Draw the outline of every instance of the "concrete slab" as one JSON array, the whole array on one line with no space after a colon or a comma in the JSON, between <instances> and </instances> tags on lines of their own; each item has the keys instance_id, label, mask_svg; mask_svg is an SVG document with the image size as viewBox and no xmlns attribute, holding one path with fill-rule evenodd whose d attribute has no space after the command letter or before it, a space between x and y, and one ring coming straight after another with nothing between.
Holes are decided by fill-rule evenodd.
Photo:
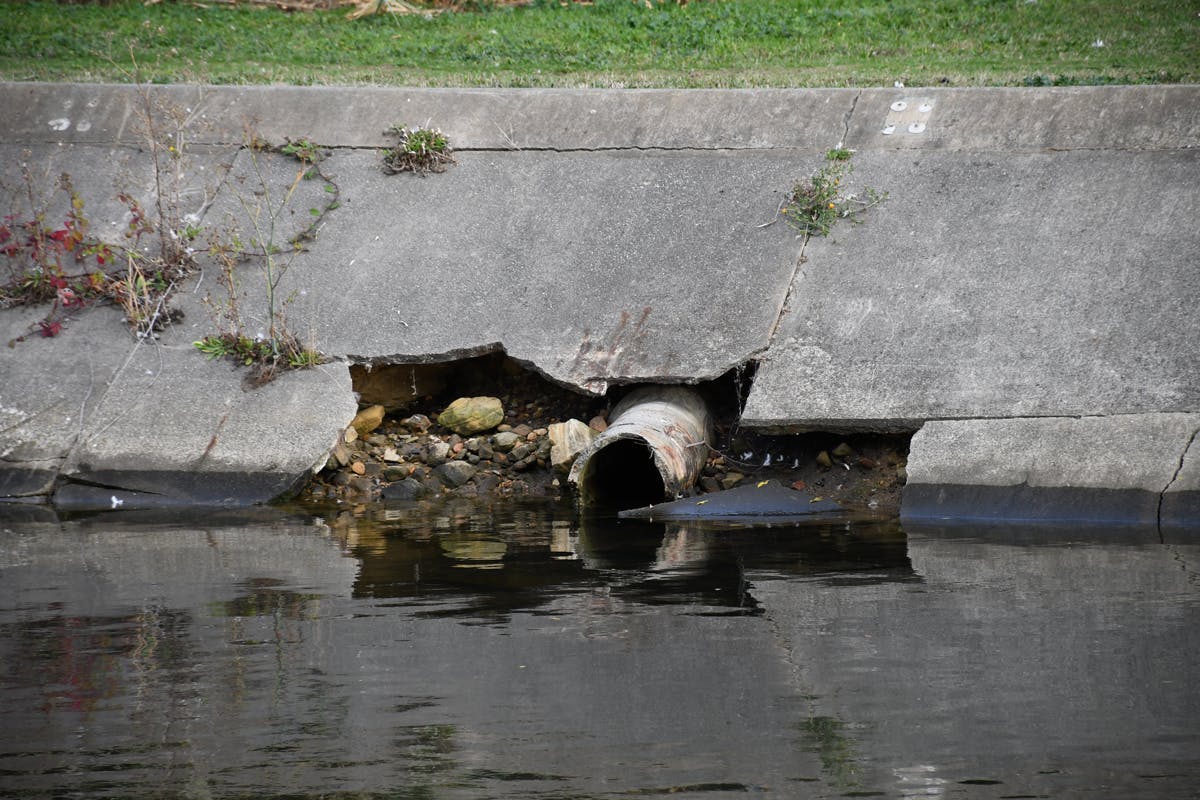
<instances>
[{"instance_id":1,"label":"concrete slab","mask_svg":"<svg viewBox=\"0 0 1200 800\"><path fill-rule=\"evenodd\" d=\"M220 183L249 122L267 142L307 137L335 150L326 166L342 194L310 248L292 261L279 288L293 329L337 359L371 364L432 362L501 348L562 384L597 393L616 383L700 381L759 356L762 362L741 423L758 428L931 431L908 465L916 487L976 486L983 509L1042 504L1050 518L1064 507L1053 495L1013 496L1010 483L989 483L989 460L951 462L932 434L957 419L1047 418L1050 451L1076 454L1069 462L1107 464L1098 482L1130 494L1101 507L1109 517L1194 519L1200 455L1175 432L1160 436L1148 419L1200 414L1200 272L1195 220L1200 213L1200 88L1167 86L1002 90L503 91L309 87L129 87L0 84L0 134L0 177L10 189L27 149L48 181L62 168L74 174L97 232L119 234L125 219L113 189L150 190L138 119L148 104L183 123L193 158L187 209L209 209L204 224L249 232L239 198L258 197L249 152L238 153L234 183ZM201 362L189 341L214 329L201 300L216 283L210 270L179 297L189 316L155 347L133 348L115 313L82 316L60 339L27 343L0 364L1 484L6 494L42 493L54 481L61 502L100 503L127 489L129 503L204 502L266 496L310 469L354 411L345 363L297 376L248 396L227 366ZM766 227L786 190L839 142L858 150L853 186L871 185L892 195L859 226L844 225L807 245L797 274L800 241L782 223ZM437 177L383 176L377 166L385 128L396 123L439 125L459 149L459 164ZM306 227L327 196L320 182L296 182L296 162L264 154L261 162L276 198L292 190L274 242ZM1066 417L1140 419L1120 449L1082 437ZM247 332L266 327L261 274L250 264L241 271ZM1077 481L1066 463L1035 488L1086 494L1102 487ZM35 318L10 308L0 318L9 338ZM1029 454L1018 446L994 464L1020 472ZM1146 468L1124 464L1124 452L1146 453Z\"/></svg>"},{"instance_id":2,"label":"concrete slab","mask_svg":"<svg viewBox=\"0 0 1200 800\"><path fill-rule=\"evenodd\" d=\"M90 414L66 466L54 500L62 506L83 506L244 505L269 501L296 488L298 483L324 464L329 452L357 410L346 364L328 364L312 370L285 372L266 385L248 392L241 385L242 374L228 361L206 361L178 331L168 331L161 345L146 344L133 352L94 411Z\"/></svg>"},{"instance_id":3,"label":"concrete slab","mask_svg":"<svg viewBox=\"0 0 1200 800\"><path fill-rule=\"evenodd\" d=\"M1197 442L1200 437L1200 428L1194 430L1180 461L1175 475L1163 494L1160 510L1160 524L1165 533L1182 530L1200 531L1200 446Z\"/></svg>"},{"instance_id":4,"label":"concrete slab","mask_svg":"<svg viewBox=\"0 0 1200 800\"><path fill-rule=\"evenodd\" d=\"M287 313L295 329L311 335L321 351L357 362L388 363L435 361L503 348L513 357L570 386L601 393L611 383L688 382L717 377L765 348L794 271L800 241L781 224L764 228L796 173L796 158L789 152L649 153L618 151L601 153L463 153L449 171L429 177L382 174L376 154L337 152L325 166L343 188L342 202L307 251L292 262L280 290L296 298Z\"/></svg>"},{"instance_id":5,"label":"concrete slab","mask_svg":"<svg viewBox=\"0 0 1200 800\"><path fill-rule=\"evenodd\" d=\"M200 145L188 150L186 169L177 169L180 165L164 158L158 184L148 152L133 146L61 144L16 144L0 141L0 216L13 214L18 222L27 220L37 213L44 213L47 226L61 226L71 203L68 194L59 188L60 176L67 175L84 205L82 213L89 223L88 234L108 243L128 244L125 236L131 216L129 207L117 198L123 191L137 200L148 214L156 214L157 187L162 185L164 201L176 209L178 218L198 221L220 187L237 148ZM22 168L27 168L34 182L32 203L22 177ZM7 259L0 258L0 278L4 277ZM143 249L156 245L148 236L143 243Z\"/></svg>"},{"instance_id":6,"label":"concrete slab","mask_svg":"<svg viewBox=\"0 0 1200 800\"><path fill-rule=\"evenodd\" d=\"M915 150L989 150L1010 153L1076 149L1123 149L1152 150L1194 147L1200 142L1200 107L1196 104L1200 90L1195 86L1138 86L1023 88L916 88L863 90L858 97L845 139L847 147L862 149Z\"/></svg>"},{"instance_id":7,"label":"concrete slab","mask_svg":"<svg viewBox=\"0 0 1200 800\"><path fill-rule=\"evenodd\" d=\"M93 412L134 344L118 313L110 309L96 309L69 320L58 337L43 338L33 331L48 309L17 308L0 312L0 342L7 344L0 361L0 498L47 494L61 466L75 444L88 416ZM104 342L104 347L91 347L93 342ZM27 341L14 341L25 335Z\"/></svg>"},{"instance_id":8,"label":"concrete slab","mask_svg":"<svg viewBox=\"0 0 1200 800\"><path fill-rule=\"evenodd\" d=\"M25 110L0 122L0 139L30 143L139 141L138 119L144 117L148 95L152 107L168 108L189 121L189 133L195 143L243 144L248 124L269 142L306 137L324 146L383 147L393 142L383 131L396 124L442 128L457 148L510 150L521 149L582 150L634 148L645 149L826 149L841 139L858 91L853 89L784 90L772 89L717 90L412 89L383 87L203 86L132 86L14 83L0 85L0 108Z\"/></svg>"},{"instance_id":9,"label":"concrete slab","mask_svg":"<svg viewBox=\"0 0 1200 800\"><path fill-rule=\"evenodd\" d=\"M1187 500L1185 488L1195 476L1178 481L1184 457L1200 428L1200 414L1153 414L1104 417L941 421L927 423L912 439L908 463L908 482L903 493L902 518L911 519L1074 521L1114 524L1158 525L1165 492L1174 487L1179 501Z\"/></svg>"},{"instance_id":10,"label":"concrete slab","mask_svg":"<svg viewBox=\"0 0 1200 800\"><path fill-rule=\"evenodd\" d=\"M1035 154L865 151L854 157L853 184L888 191L891 196L859 225L839 224L830 237L811 240L784 319L750 394L742 424L765 428L916 430L924 420L982 417L1064 416L1200 410L1200 271L1200 241L1193 221L1200 217L1200 149L1166 151L1078 151Z\"/></svg>"}]
</instances>

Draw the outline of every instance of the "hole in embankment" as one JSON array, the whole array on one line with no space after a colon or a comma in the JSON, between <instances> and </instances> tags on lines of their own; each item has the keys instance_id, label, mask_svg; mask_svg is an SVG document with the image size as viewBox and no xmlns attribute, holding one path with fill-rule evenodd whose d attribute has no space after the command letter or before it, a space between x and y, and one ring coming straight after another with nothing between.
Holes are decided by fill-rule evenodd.
<instances>
[{"instance_id":1,"label":"hole in embankment","mask_svg":"<svg viewBox=\"0 0 1200 800\"><path fill-rule=\"evenodd\" d=\"M385 405L386 415L377 429L342 445L308 493L314 499L422 498L446 493L458 495L556 495L567 493L567 475L553 466L548 430L553 423L574 419L584 424L612 425L615 406L640 387L615 385L605 397L588 396L556 384L499 351L490 354L433 364L354 366L351 374L362 406ZM769 479L854 507L898 510L910 435L856 434L818 432L765 434L740 427L738 419L755 374L753 362L689 387L705 401L714 426L711 447L694 486L683 491L702 494ZM592 455L593 462L579 489L594 504L620 510L671 500L647 442L635 436L614 441ZM501 400L505 416L500 426L474 435L457 435L437 423L438 414L458 397L493 396ZM462 460L475 469L455 468L450 475L441 465ZM494 439L498 431L515 434ZM464 484L448 485L468 476Z\"/></svg>"}]
</instances>

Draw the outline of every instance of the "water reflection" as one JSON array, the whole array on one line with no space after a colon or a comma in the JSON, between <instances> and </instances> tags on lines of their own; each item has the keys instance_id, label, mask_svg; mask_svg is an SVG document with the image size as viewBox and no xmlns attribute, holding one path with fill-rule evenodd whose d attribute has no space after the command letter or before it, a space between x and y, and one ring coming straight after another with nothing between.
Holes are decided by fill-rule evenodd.
<instances>
[{"instance_id":1,"label":"water reflection","mask_svg":"<svg viewBox=\"0 0 1200 800\"><path fill-rule=\"evenodd\" d=\"M433 515L418 507L369 507L336 515L329 524L362 565L353 592L359 597L398 598L424 606L422 614L505 619L508 612L537 609L565 593L588 591L609 601L675 605L691 603L696 613L759 613L745 571L766 571L783 576L826 576L832 580L873 582L915 579L906 551L904 535L893 521L818 523L757 528L717 528L617 519L613 516L577 516L574 507L534 504L526 508L518 502L498 509L468 505L441 507ZM557 515L546 521L548 509Z\"/></svg>"},{"instance_id":2,"label":"water reflection","mask_svg":"<svg viewBox=\"0 0 1200 800\"><path fill-rule=\"evenodd\" d=\"M572 507L543 502L473 503L262 511L248 518L127 515L3 523L0 546L0 797L119 797L414 798L691 796L845 797L1172 796L1196 786L1200 708L1194 669L1200 661L1198 545L1106 532L911 528L905 533L893 521L851 520L774 528L717 529L578 516Z\"/></svg>"}]
</instances>

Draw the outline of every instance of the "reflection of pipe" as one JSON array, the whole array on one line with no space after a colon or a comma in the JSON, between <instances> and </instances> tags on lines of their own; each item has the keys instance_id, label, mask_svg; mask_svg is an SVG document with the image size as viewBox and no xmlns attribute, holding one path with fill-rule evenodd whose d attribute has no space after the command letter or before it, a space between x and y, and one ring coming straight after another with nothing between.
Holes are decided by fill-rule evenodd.
<instances>
[{"instance_id":1,"label":"reflection of pipe","mask_svg":"<svg viewBox=\"0 0 1200 800\"><path fill-rule=\"evenodd\" d=\"M695 391L680 386L646 386L631 392L614 409L611 424L576 460L568 477L569 482L578 488L584 505L601 504L629 508L683 496L698 479L707 459L711 422L705 402Z\"/></svg>"}]
</instances>

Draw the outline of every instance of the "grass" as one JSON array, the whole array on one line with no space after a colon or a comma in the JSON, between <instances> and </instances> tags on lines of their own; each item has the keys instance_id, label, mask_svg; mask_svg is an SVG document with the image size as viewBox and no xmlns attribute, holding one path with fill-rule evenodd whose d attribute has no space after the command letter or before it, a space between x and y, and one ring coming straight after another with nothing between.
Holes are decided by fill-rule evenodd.
<instances>
[{"instance_id":1,"label":"grass","mask_svg":"<svg viewBox=\"0 0 1200 800\"><path fill-rule=\"evenodd\" d=\"M1017 85L1200 82L1200 0L742 0L694 0L689 3L598 0L589 5L546 0L436 16L383 14L348 21L345 8L291 13L255 6L167 2L150 5L124 0L103 4L61 4L47 0L0 3L0 80L127 81L131 70L129 51L133 44L142 76L154 82L365 84L433 86L697 87L787 86L972 85Z\"/></svg>"}]
</instances>

